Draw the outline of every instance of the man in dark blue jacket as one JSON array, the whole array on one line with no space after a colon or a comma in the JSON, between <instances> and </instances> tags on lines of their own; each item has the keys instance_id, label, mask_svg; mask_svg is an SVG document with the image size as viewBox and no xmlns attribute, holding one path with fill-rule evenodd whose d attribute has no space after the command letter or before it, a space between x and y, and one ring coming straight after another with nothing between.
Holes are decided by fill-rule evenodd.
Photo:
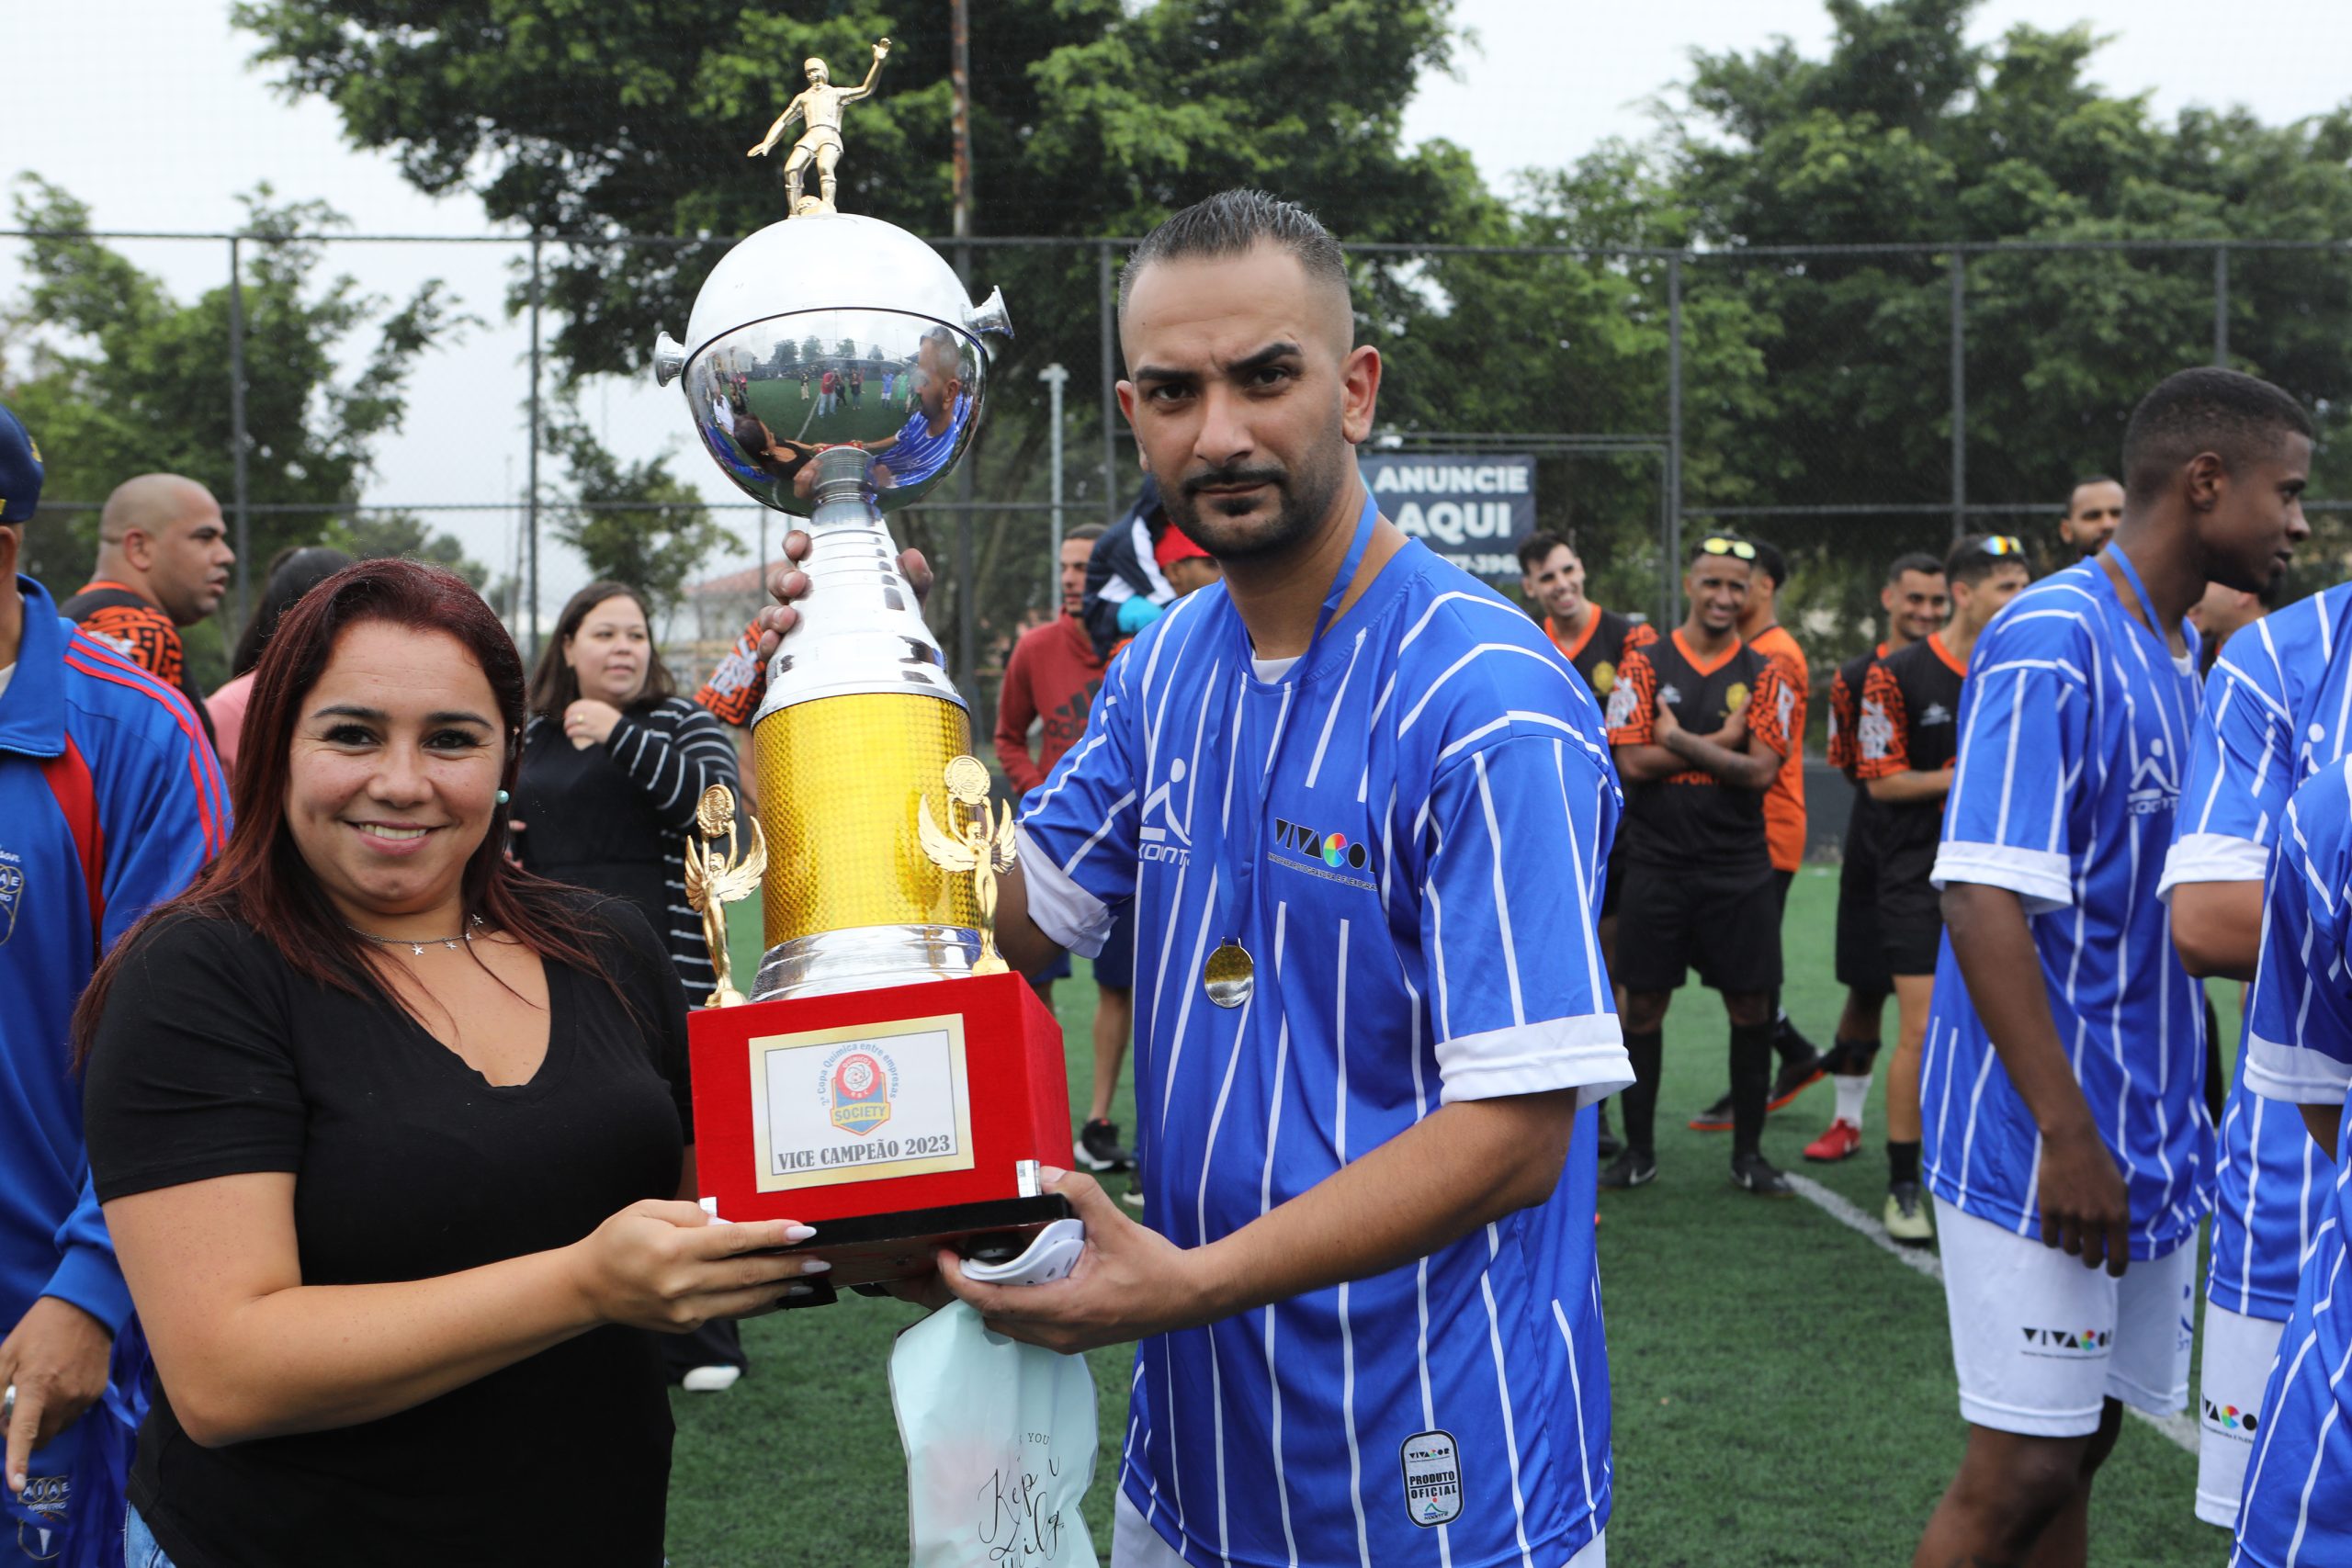
<instances>
[{"instance_id":1,"label":"man in dark blue jacket","mask_svg":"<svg viewBox=\"0 0 2352 1568\"><path fill-rule=\"evenodd\" d=\"M230 821L225 783L196 716L181 694L64 620L40 584L17 573L23 525L37 506L43 473L37 447L14 412L0 405L0 1402L6 1435L0 1562L52 1561L122 1537L120 1476L131 1435L142 1359L132 1335L115 1355L131 1304L87 1179L78 1082L68 1065L68 1020L100 955L149 908L180 891L225 840Z\"/></svg>"}]
</instances>

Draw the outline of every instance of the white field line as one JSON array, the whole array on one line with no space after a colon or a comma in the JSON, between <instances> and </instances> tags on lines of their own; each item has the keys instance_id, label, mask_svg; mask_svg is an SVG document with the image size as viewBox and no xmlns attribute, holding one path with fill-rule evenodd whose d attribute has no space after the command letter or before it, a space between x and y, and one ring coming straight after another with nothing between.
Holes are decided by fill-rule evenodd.
<instances>
[{"instance_id":1,"label":"white field line","mask_svg":"<svg viewBox=\"0 0 2352 1568\"><path fill-rule=\"evenodd\" d=\"M1901 1263L1940 1284L1944 1277L1939 1256L1931 1249L1909 1247L1893 1240L1879 1219L1865 1213L1838 1193L1801 1174L1784 1173L1797 1193L1839 1224L1860 1235ZM2199 1436L2197 1423L2184 1413L2160 1417L2126 1403L2124 1412L2144 1423L2192 1455L2199 1451Z\"/></svg>"}]
</instances>

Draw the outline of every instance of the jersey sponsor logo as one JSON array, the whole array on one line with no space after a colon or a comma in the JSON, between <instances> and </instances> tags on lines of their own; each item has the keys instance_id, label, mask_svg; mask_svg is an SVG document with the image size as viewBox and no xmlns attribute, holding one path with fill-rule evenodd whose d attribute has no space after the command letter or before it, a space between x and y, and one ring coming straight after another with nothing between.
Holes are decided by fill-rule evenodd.
<instances>
[{"instance_id":1,"label":"jersey sponsor logo","mask_svg":"<svg viewBox=\"0 0 2352 1568\"><path fill-rule=\"evenodd\" d=\"M1934 727L1952 724L1954 717L1953 713L1943 705L1931 702L1922 713L1919 721L1923 727Z\"/></svg>"},{"instance_id":2,"label":"jersey sponsor logo","mask_svg":"<svg viewBox=\"0 0 2352 1568\"><path fill-rule=\"evenodd\" d=\"M1724 705L1727 713L1738 713L1746 707L1751 696L1750 688L1744 682L1735 682L1726 688L1724 694Z\"/></svg>"},{"instance_id":3,"label":"jersey sponsor logo","mask_svg":"<svg viewBox=\"0 0 2352 1568\"><path fill-rule=\"evenodd\" d=\"M2027 1354L2040 1357L2064 1359L2092 1359L2106 1355L2111 1347L2112 1331L2100 1329L2082 1331L2024 1326L2021 1331L2028 1348Z\"/></svg>"},{"instance_id":4,"label":"jersey sponsor logo","mask_svg":"<svg viewBox=\"0 0 2352 1568\"><path fill-rule=\"evenodd\" d=\"M829 1077L830 1119L834 1125L860 1136L872 1133L891 1118L890 1089L897 1074L879 1048L863 1047L848 1051L832 1064Z\"/></svg>"},{"instance_id":5,"label":"jersey sponsor logo","mask_svg":"<svg viewBox=\"0 0 2352 1568\"><path fill-rule=\"evenodd\" d=\"M1191 840L1189 829L1190 795L1186 791L1183 816L1178 814L1177 786L1182 784L1187 774L1187 765L1182 758L1170 760L1167 779L1147 795L1141 813L1138 832L1140 861L1188 866Z\"/></svg>"},{"instance_id":6,"label":"jersey sponsor logo","mask_svg":"<svg viewBox=\"0 0 2352 1568\"><path fill-rule=\"evenodd\" d=\"M66 1474L29 1475L18 1500L27 1509L51 1524L62 1527L70 1506L71 1478Z\"/></svg>"},{"instance_id":7,"label":"jersey sponsor logo","mask_svg":"<svg viewBox=\"0 0 2352 1568\"><path fill-rule=\"evenodd\" d=\"M1861 756L1872 761L1883 760L1891 754L1894 728L1881 701L1866 699L1861 705L1857 727L1857 744Z\"/></svg>"},{"instance_id":8,"label":"jersey sponsor logo","mask_svg":"<svg viewBox=\"0 0 2352 1568\"><path fill-rule=\"evenodd\" d=\"M1414 1525L1431 1529L1448 1523L1461 1516L1463 1491L1457 1444L1452 1433L1437 1428L1411 1435L1399 1448L1407 1511Z\"/></svg>"},{"instance_id":9,"label":"jersey sponsor logo","mask_svg":"<svg viewBox=\"0 0 2352 1568\"><path fill-rule=\"evenodd\" d=\"M1606 706L1604 722L1609 728L1623 728L1631 725L1634 717L1638 698L1637 691L1632 683L1615 685L1610 694Z\"/></svg>"},{"instance_id":10,"label":"jersey sponsor logo","mask_svg":"<svg viewBox=\"0 0 2352 1568\"><path fill-rule=\"evenodd\" d=\"M1589 684L1596 694L1604 697L1611 696L1615 683L1617 671L1614 664L1604 660L1594 665Z\"/></svg>"},{"instance_id":11,"label":"jersey sponsor logo","mask_svg":"<svg viewBox=\"0 0 2352 1568\"><path fill-rule=\"evenodd\" d=\"M6 945L12 936L26 897L27 886L19 857L5 849L0 849L0 945Z\"/></svg>"},{"instance_id":12,"label":"jersey sponsor logo","mask_svg":"<svg viewBox=\"0 0 2352 1568\"><path fill-rule=\"evenodd\" d=\"M2166 767L2162 739L2151 741L2149 753L2140 758L2134 766L2128 803L2129 811L2135 816L2147 816L2173 810L2177 800L2178 784Z\"/></svg>"},{"instance_id":13,"label":"jersey sponsor logo","mask_svg":"<svg viewBox=\"0 0 2352 1568\"><path fill-rule=\"evenodd\" d=\"M1326 833L1277 816L1274 827L1274 850L1287 852L1272 855L1276 864L1363 890L1373 890L1375 885L1364 874L1370 861L1368 847L1336 831Z\"/></svg>"},{"instance_id":14,"label":"jersey sponsor logo","mask_svg":"<svg viewBox=\"0 0 2352 1568\"><path fill-rule=\"evenodd\" d=\"M2230 1404L2216 1402L2209 1398L2201 1398L2203 1420L2206 1428L2250 1441L2258 1425L2257 1412Z\"/></svg>"}]
</instances>

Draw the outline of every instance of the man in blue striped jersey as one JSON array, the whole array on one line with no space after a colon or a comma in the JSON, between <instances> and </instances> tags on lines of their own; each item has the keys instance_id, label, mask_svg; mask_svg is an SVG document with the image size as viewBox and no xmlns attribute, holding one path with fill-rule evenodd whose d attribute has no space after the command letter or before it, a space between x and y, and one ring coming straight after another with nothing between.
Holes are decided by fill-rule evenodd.
<instances>
[{"instance_id":1,"label":"man in blue striped jersey","mask_svg":"<svg viewBox=\"0 0 2352 1568\"><path fill-rule=\"evenodd\" d=\"M1122 905L1135 909L1137 1145L1151 1229L1134 1224L1083 1177L1052 1176L1086 1222L1088 1249L1070 1279L1027 1289L977 1286L943 1254L942 1279L1006 1334L1066 1350L1138 1338L1113 1565L1600 1564L1611 1490L1608 1382L1593 1249L1592 1103L1631 1079L1594 928L1620 800L1593 699L1537 626L1378 515L1353 458L1374 419L1381 358L1356 343L1340 249L1309 213L1259 192L1230 191L1170 218L1136 252L1122 282L1123 404L1175 522L1222 562L1225 581L1175 603L1114 665L1079 745L1029 802L1017 870L1003 885L998 937L1015 970L1033 971L1064 946L1092 952Z\"/></svg>"},{"instance_id":2,"label":"man in blue striped jersey","mask_svg":"<svg viewBox=\"0 0 2352 1568\"><path fill-rule=\"evenodd\" d=\"M2191 755L2177 830L2160 889L2170 897L2174 942L2191 975L2252 980L2259 944L2263 876L2295 786L2345 755L2352 735L2352 584L2343 584L2252 623L2232 639L2206 682L2206 728ZM2225 1529L2233 1527L2245 1462L2261 1423L2260 1400L2282 1325L2292 1310L2300 1266L2319 1231L2331 1177L2327 1152L2307 1138L2301 1121L2247 1089L2248 1054L2242 1047L2222 1120L2199 1379L2200 1453L2196 1515Z\"/></svg>"},{"instance_id":3,"label":"man in blue striped jersey","mask_svg":"<svg viewBox=\"0 0 2352 1568\"><path fill-rule=\"evenodd\" d=\"M2105 550L2030 587L1993 621L1973 651L1962 703L1960 749L1934 872L1947 924L1934 986L1921 1084L1926 1176L1935 1201L1968 1452L1921 1541L1916 1562L2084 1561L2090 1483L2120 1428L2121 1401L2166 1413L2186 1404L2197 1224L2209 1201L2212 1128L2201 1097L2203 1013L2198 989L2173 950L2158 887L2197 722L2196 635L2182 617L2212 581L2259 590L2284 570L2294 541L2309 535L2299 506L2312 446L2308 415L2278 389L2230 370L2192 369L2165 379L2135 410L2124 437L2125 517Z\"/></svg>"},{"instance_id":4,"label":"man in blue striped jersey","mask_svg":"<svg viewBox=\"0 0 2352 1568\"><path fill-rule=\"evenodd\" d=\"M2260 1400L2238 1508L2233 1568L2309 1568L2352 1562L2352 1255L2346 1243L2352 1220L2352 1147L2345 1144L2346 1091L2352 1091L2352 780L2339 759L2301 786L2291 799L2269 867L2258 968L2249 1005L2244 1085L2279 1111L2291 1104L2323 1163L2317 1222Z\"/></svg>"}]
</instances>

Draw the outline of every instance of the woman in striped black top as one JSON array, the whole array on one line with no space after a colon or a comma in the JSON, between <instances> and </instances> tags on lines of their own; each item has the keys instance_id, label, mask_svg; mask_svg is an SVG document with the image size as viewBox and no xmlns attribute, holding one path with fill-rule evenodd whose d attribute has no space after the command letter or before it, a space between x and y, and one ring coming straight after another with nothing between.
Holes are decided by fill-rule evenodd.
<instances>
[{"instance_id":1,"label":"woman in striped black top","mask_svg":"<svg viewBox=\"0 0 2352 1568\"><path fill-rule=\"evenodd\" d=\"M699 916L687 905L682 866L700 795L714 783L740 791L739 767L729 734L708 712L678 696L652 642L643 603L632 587L610 581L590 583L569 600L535 671L513 818L519 857L534 873L630 900L641 909L670 952L690 1003L700 1006L717 985ZM698 1390L729 1386L745 1364L733 1322L718 1320L692 1335L662 1337L673 1378Z\"/></svg>"}]
</instances>

